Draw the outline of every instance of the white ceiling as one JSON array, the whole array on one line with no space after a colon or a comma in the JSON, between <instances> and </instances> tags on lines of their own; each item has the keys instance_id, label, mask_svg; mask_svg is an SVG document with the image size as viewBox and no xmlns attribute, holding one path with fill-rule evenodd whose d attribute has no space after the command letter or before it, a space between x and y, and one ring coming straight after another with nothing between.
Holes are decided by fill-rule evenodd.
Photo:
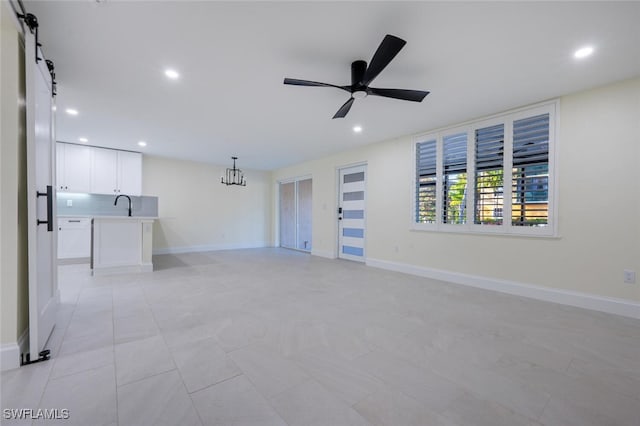
<instances>
[{"instance_id":1,"label":"white ceiling","mask_svg":"<svg viewBox=\"0 0 640 426\"><path fill-rule=\"evenodd\" d=\"M240 167L269 170L363 145L452 124L630 77L640 75L640 3L588 2L404 2L165 2L83 1L25 1L26 10L38 16L44 54L55 62L58 85L57 140L75 142L82 136L89 138L89 144L220 164L231 163L230 156L238 155ZM428 90L432 92L421 104L377 97L357 100L346 119L330 119L348 97L348 93L332 88L284 86L283 77L313 80L340 85L350 84L350 62L359 59L369 60L387 32L407 40L407 45L371 86ZM574 50L589 43L596 48L593 56L579 62L572 57ZM162 72L169 66L181 72L179 81L169 81ZM80 112L73 118L62 111L72 106ZM365 131L355 135L351 129L358 123ZM138 140L148 141L145 149L137 147Z\"/></svg>"}]
</instances>

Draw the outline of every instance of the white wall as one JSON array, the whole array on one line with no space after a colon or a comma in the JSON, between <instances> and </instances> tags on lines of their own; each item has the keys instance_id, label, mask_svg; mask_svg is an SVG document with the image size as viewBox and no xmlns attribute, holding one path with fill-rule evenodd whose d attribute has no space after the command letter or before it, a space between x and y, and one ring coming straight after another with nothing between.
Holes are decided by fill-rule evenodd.
<instances>
[{"instance_id":1,"label":"white wall","mask_svg":"<svg viewBox=\"0 0 640 426\"><path fill-rule=\"evenodd\" d=\"M273 173L274 182L294 176L312 175L314 184L313 201L313 228L314 254L336 257L336 208L336 168L355 162L368 162L367 223L367 258L375 260L584 293L640 302L640 283L633 285L623 283L623 269L633 269L640 274L640 181L637 172L640 155L640 77L632 80L562 97L560 102L558 171L559 175L559 238L534 238L441 233L410 230L413 182L412 137L403 137L278 170Z\"/></svg>"},{"instance_id":2,"label":"white wall","mask_svg":"<svg viewBox=\"0 0 640 426\"><path fill-rule=\"evenodd\" d=\"M24 220L26 216L26 153L24 96L25 92L24 75L24 52L20 42L20 35L13 19L12 12L7 2L0 4L0 136L0 305L0 340L3 357L1 369L17 367L18 359L18 340L28 327L28 294L26 240L26 224ZM12 359L4 359L8 355Z\"/></svg>"},{"instance_id":3,"label":"white wall","mask_svg":"<svg viewBox=\"0 0 640 426\"><path fill-rule=\"evenodd\" d=\"M155 253L179 252L236 248L261 247L271 244L271 207L272 199L271 172L265 172L244 170L247 183L246 187L221 185L220 178L225 168L232 164L217 166L209 164L143 155L143 195L158 196L159 219L154 226L153 247Z\"/></svg>"}]
</instances>

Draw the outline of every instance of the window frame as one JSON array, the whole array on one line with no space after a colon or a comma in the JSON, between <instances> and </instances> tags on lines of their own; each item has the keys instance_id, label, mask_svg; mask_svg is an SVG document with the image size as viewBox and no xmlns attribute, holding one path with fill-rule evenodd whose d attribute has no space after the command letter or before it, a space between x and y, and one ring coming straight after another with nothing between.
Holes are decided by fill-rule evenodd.
<instances>
[{"instance_id":1,"label":"window frame","mask_svg":"<svg viewBox=\"0 0 640 426\"><path fill-rule=\"evenodd\" d=\"M480 119L415 135L412 139L412 160L413 168L411 188L412 188L411 225L410 229L416 231L449 232L471 234L541 237L558 237L558 168L556 158L558 150L558 129L559 99L541 103L509 111ZM549 114L548 193L547 226L518 226L512 224L513 180L513 125L515 121L543 114ZM475 130L500 124L504 124L503 189L503 223L498 225L475 224L475 187L476 183L475 168ZM467 133L467 194L465 202L466 223L462 224L443 223L444 201L444 137L463 132ZM436 223L417 223L417 143L436 139Z\"/></svg>"}]
</instances>

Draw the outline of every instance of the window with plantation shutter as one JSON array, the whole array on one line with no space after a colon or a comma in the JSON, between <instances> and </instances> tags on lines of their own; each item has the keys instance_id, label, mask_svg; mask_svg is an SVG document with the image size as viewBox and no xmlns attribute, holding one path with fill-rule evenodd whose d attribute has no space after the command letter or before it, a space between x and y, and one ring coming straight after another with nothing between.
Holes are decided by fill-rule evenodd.
<instances>
[{"instance_id":1,"label":"window with plantation shutter","mask_svg":"<svg viewBox=\"0 0 640 426\"><path fill-rule=\"evenodd\" d=\"M556 184L554 158L556 147L555 129L558 101L551 101L485 119L450 127L428 135L418 136L415 144L416 172L413 228L417 230L547 236L558 235L557 222L554 213L554 189Z\"/></svg>"},{"instance_id":2,"label":"window with plantation shutter","mask_svg":"<svg viewBox=\"0 0 640 426\"><path fill-rule=\"evenodd\" d=\"M436 140L431 140L422 142L416 144L416 219L417 223L435 223L436 217L436 163Z\"/></svg>"},{"instance_id":3,"label":"window with plantation shutter","mask_svg":"<svg viewBox=\"0 0 640 426\"><path fill-rule=\"evenodd\" d=\"M503 207L504 147L504 123L479 129L475 130L475 199L474 224L480 224L501 225L503 220L502 216L497 217L493 212Z\"/></svg>"},{"instance_id":4,"label":"window with plantation shutter","mask_svg":"<svg viewBox=\"0 0 640 426\"><path fill-rule=\"evenodd\" d=\"M513 158L512 181L512 226L546 226L548 222L548 194L549 172L549 114L543 114L514 121L513 126Z\"/></svg>"},{"instance_id":5,"label":"window with plantation shutter","mask_svg":"<svg viewBox=\"0 0 640 426\"><path fill-rule=\"evenodd\" d=\"M442 219L443 223L456 224L466 224L467 175L467 133L456 133L458 134L448 135L443 137L443 215Z\"/></svg>"}]
</instances>

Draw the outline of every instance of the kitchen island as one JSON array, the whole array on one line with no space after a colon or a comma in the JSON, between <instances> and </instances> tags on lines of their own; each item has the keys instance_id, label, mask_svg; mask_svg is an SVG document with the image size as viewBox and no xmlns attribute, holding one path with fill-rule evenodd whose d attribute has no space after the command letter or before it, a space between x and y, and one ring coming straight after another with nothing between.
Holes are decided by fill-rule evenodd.
<instances>
[{"instance_id":1,"label":"kitchen island","mask_svg":"<svg viewBox=\"0 0 640 426\"><path fill-rule=\"evenodd\" d=\"M156 217L100 216L94 216L92 220L91 267L93 275L120 273L149 272L153 270L152 257L153 223Z\"/></svg>"}]
</instances>

